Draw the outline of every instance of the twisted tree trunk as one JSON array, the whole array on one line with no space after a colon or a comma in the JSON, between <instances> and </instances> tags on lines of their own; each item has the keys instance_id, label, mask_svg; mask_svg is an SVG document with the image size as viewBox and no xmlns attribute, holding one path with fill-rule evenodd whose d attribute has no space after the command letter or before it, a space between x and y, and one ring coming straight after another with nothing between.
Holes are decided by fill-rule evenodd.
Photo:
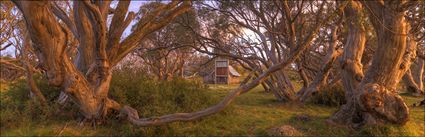
<instances>
[{"instance_id":1,"label":"twisted tree trunk","mask_svg":"<svg viewBox=\"0 0 425 137\"><path fill-rule=\"evenodd\" d=\"M369 11L369 15L378 37L378 47L373 57L372 64L363 79L354 77L357 82L361 80L359 84L351 94L347 93L349 102L336 113L332 117L330 121L335 122L339 122L351 124L357 127L370 124L387 123L399 124L403 125L407 122L409 113L408 108L401 97L398 94L396 90L396 85L409 67L412 55L410 51L413 46L409 46L408 50L406 44L408 28L407 24L404 18L405 14L405 9L399 7L404 3L400 1L387 1L383 2L375 1L362 1L362 5L366 6ZM352 0L351 5L356 5L361 6L361 5ZM380 21L385 20L384 23Z\"/></svg>"},{"instance_id":2,"label":"twisted tree trunk","mask_svg":"<svg viewBox=\"0 0 425 137\"><path fill-rule=\"evenodd\" d=\"M342 106L330 119L331 121L336 122L342 124L350 123L353 114L354 102L352 99L358 85L361 81L363 77L363 73L361 60L365 46L366 39L366 35L364 25L361 21L364 20L364 16L362 13L363 7L360 3L355 1L351 1L345 9L345 14L346 22L348 29L348 34L347 39L344 46L344 51L342 57L340 61L341 67L341 74L342 82L344 87L347 103Z\"/></svg>"},{"instance_id":3,"label":"twisted tree trunk","mask_svg":"<svg viewBox=\"0 0 425 137\"><path fill-rule=\"evenodd\" d=\"M41 66L46 72L50 85L61 87L64 93L72 99L79 107L81 113L85 119L92 120L103 119L110 109L120 109L121 107L118 103L108 98L108 94L112 73L111 68L131 51L136 48L138 41L148 34L164 26L177 16L185 12L190 8L190 4L184 2L180 5L181 1L174 1L160 6L142 19L143 23L139 22L136 30L120 43L120 39L124 30L134 17L134 13L131 12L126 16L130 1L120 1L115 10L108 32L106 23L109 12L110 1L95 2L85 1L76 1L73 3L74 19L72 23L70 19L64 12L49 1L13 1L23 14L35 50ZM76 60L72 62L65 49L67 48L69 35L73 35L80 43ZM153 18L164 12L168 13L163 18L153 20ZM63 26L57 18L65 22ZM73 33L69 33L66 29L70 29ZM31 77L30 72L27 76ZM29 81L31 86L34 84Z\"/></svg>"}]
</instances>

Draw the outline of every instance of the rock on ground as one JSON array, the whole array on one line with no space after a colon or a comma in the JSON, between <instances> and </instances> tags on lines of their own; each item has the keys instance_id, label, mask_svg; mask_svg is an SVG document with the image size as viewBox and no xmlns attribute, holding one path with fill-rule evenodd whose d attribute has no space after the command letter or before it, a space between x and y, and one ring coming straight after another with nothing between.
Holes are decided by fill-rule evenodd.
<instances>
[{"instance_id":1,"label":"rock on ground","mask_svg":"<svg viewBox=\"0 0 425 137\"><path fill-rule=\"evenodd\" d=\"M281 125L283 126L274 127L268 130L267 129L267 134L270 136L302 136L302 133L298 131L298 130L293 127L289 125Z\"/></svg>"}]
</instances>

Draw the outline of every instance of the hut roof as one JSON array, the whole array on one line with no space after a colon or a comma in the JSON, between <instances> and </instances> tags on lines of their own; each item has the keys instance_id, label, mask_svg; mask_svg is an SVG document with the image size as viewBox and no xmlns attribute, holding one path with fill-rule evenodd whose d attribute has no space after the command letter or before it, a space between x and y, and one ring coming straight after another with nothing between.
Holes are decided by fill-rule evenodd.
<instances>
[{"instance_id":1,"label":"hut roof","mask_svg":"<svg viewBox=\"0 0 425 137\"><path fill-rule=\"evenodd\" d=\"M242 76L231 66L229 66L229 71L231 75L239 77L240 76Z\"/></svg>"}]
</instances>

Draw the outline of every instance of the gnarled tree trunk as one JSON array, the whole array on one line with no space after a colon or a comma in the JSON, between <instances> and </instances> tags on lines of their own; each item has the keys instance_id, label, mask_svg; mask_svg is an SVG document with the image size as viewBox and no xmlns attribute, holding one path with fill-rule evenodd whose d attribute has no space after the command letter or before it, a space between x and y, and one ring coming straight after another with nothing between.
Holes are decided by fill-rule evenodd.
<instances>
[{"instance_id":1,"label":"gnarled tree trunk","mask_svg":"<svg viewBox=\"0 0 425 137\"><path fill-rule=\"evenodd\" d=\"M410 65L412 55L410 52L411 46L407 50L407 39L408 25L404 18L406 9L400 8L403 3L402 1L362 1L362 5L367 7L369 11L369 15L378 37L378 47L373 57L372 64L359 84L351 95L346 98L350 100L352 105L349 111L344 111L344 107L333 116L330 120L341 122L346 122L355 126L360 126L370 124L384 123L403 124L407 122L409 113L408 108L401 97L398 94L396 90L396 86ZM339 113L341 112L350 112L348 113Z\"/></svg>"},{"instance_id":2,"label":"gnarled tree trunk","mask_svg":"<svg viewBox=\"0 0 425 137\"><path fill-rule=\"evenodd\" d=\"M365 19L362 13L363 7L360 3L355 1L351 1L345 9L345 14L346 22L348 29L348 34L347 39L344 46L344 51L342 57L340 61L341 67L341 73L342 82L344 87L347 103L342 106L331 118L332 121L343 124L351 122L351 116L353 112L354 104L352 98L355 92L358 85L363 77L363 73L361 60L365 46L366 38L366 33L364 29L364 24L360 22Z\"/></svg>"},{"instance_id":3,"label":"gnarled tree trunk","mask_svg":"<svg viewBox=\"0 0 425 137\"><path fill-rule=\"evenodd\" d=\"M188 2L175 1L162 5L142 18L143 22L138 22L136 30L120 43L120 39L125 29L134 17L134 13L131 12L126 16L130 1L120 1L114 11L114 15L108 31L106 26L107 19L110 9L110 5L111 1L94 2L88 1L76 1L73 3L74 11L74 22L72 22L66 13L49 1L13 1L23 14L33 45L42 68L46 70L47 78L51 85L61 87L64 93L72 99L79 107L80 111L85 119L92 120L103 119L110 109L120 109L120 105L114 101L108 98L109 87L112 75L112 67L118 63L123 57L136 48L138 41L150 33L164 26L177 16L185 12L191 8ZM65 49L67 48L69 35L73 35L80 43L76 60L72 62ZM159 15L166 12L161 19L152 19ZM61 24L57 18L65 23ZM72 33L68 33L67 29L71 30Z\"/></svg>"}]
</instances>

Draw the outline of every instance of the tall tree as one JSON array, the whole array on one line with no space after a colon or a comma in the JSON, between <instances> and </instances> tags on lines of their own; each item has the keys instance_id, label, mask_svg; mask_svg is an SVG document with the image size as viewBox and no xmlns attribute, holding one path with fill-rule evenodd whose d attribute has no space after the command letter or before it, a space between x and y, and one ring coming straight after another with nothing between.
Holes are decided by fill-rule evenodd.
<instances>
[{"instance_id":1,"label":"tall tree","mask_svg":"<svg viewBox=\"0 0 425 137\"><path fill-rule=\"evenodd\" d=\"M179 77L183 76L184 70L184 65L188 63L193 53L193 49L185 45L192 44L193 40L189 29L182 24L188 25L192 28L199 29L198 22L196 19L196 14L193 9L179 16L173 21L168 25L157 31L147 36L142 41L139 47L134 53L141 58L141 62L142 66L149 74L153 74L153 76L160 80L167 80L171 79L175 77ZM135 15L139 15L143 12L151 10L164 3L156 2L152 2L154 3L147 4L141 7L140 11Z\"/></svg>"},{"instance_id":2,"label":"tall tree","mask_svg":"<svg viewBox=\"0 0 425 137\"><path fill-rule=\"evenodd\" d=\"M425 56L424 58L425 44L425 1L417 1L414 6L410 6L406 17L411 26L409 37L410 44L416 45L416 52L416 58L410 68L403 77L403 81L408 91L414 95L419 96L425 94L425 90L424 75L425 69L424 64ZM414 50L410 52L415 52Z\"/></svg>"},{"instance_id":3,"label":"tall tree","mask_svg":"<svg viewBox=\"0 0 425 137\"><path fill-rule=\"evenodd\" d=\"M346 107L342 107L330 120L330 122L347 123L351 125L358 126L381 123L405 124L408 119L409 109L397 92L396 85L410 66L412 58L412 50L416 46L407 42L408 28L409 28L405 18L407 8L415 1L361 1L361 5L366 8L369 12L369 17L377 35L378 42L378 46L374 54L371 65L365 73L365 77L361 80L361 75L355 76L361 71L354 71L345 77L348 81L348 78L354 78L350 85L354 85L358 82L358 86L354 87L355 90L351 93L349 92L346 97L349 103L353 103L353 105L347 108L350 104L346 104ZM356 46L354 44L350 46ZM351 33L356 33L352 31Z\"/></svg>"},{"instance_id":4,"label":"tall tree","mask_svg":"<svg viewBox=\"0 0 425 137\"><path fill-rule=\"evenodd\" d=\"M187 1L173 1L167 4L161 5L154 10L145 14L136 24L136 30L122 41L121 38L123 33L134 17L134 12L127 13L130 1L120 1L114 10L110 7L111 1L74 1L72 5L73 9L72 18L56 4L48 1L13 1L23 14L34 48L40 62L40 66L45 70L49 84L61 87L64 93L70 97L78 105L81 112L86 120L98 120L104 118L107 113L112 109L121 110L121 105L107 97L112 73L111 69L124 57L138 46L141 39L171 22L175 17L189 10L191 6L191 2ZM79 44L77 57L72 61L66 51L70 36L78 40ZM107 23L110 16L111 23ZM113 17L108 15L113 13Z\"/></svg>"},{"instance_id":5,"label":"tall tree","mask_svg":"<svg viewBox=\"0 0 425 137\"><path fill-rule=\"evenodd\" d=\"M348 35L344 47L344 52L342 56L341 63L341 71L342 82L344 87L345 95L347 99L347 103L343 105L339 111L334 114L333 119L341 120L340 123L345 122L353 120L347 116L349 115L354 115L351 109L354 107L354 103L352 99L350 99L354 94L358 85L364 77L363 70L363 66L361 62L362 56L364 51L366 40L365 20L365 16L363 13L364 8L359 1L351 1L348 5L344 10L344 14L346 19L346 25L348 28Z\"/></svg>"}]
</instances>

